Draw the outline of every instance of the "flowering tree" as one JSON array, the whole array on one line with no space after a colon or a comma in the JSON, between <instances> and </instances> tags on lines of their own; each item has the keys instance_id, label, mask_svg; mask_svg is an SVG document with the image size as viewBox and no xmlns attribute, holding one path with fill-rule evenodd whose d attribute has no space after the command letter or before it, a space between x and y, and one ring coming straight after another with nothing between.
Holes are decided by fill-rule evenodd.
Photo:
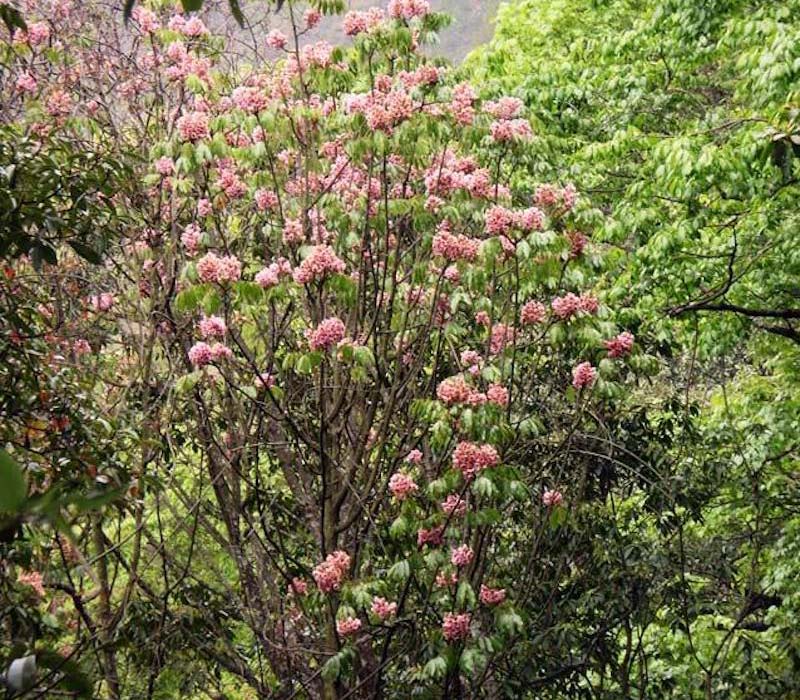
<instances>
[{"instance_id":1,"label":"flowering tree","mask_svg":"<svg viewBox=\"0 0 800 700\"><path fill-rule=\"evenodd\" d=\"M504 686L506 655L523 638L558 639L558 608L570 599L560 589L575 573L584 539L569 535L570 509L604 487L601 465L627 460L615 444L634 338L616 328L589 286L598 258L588 235L598 216L569 184L532 183L518 157L533 135L520 101L510 96L481 102L475 89L419 50L447 22L423 0L392 0L386 8L346 14L343 31L355 40L347 52L324 43L302 45L273 30L265 40L281 56L276 62L231 68L200 17L133 8L130 39L112 63L111 81L123 81L124 105L80 100L75 86L94 84L88 77L40 92L37 47L49 40L41 22L17 31L8 50L15 76L13 91L29 94L23 124L45 106L38 132L62 128L113 140L120 152L146 154L145 173L112 201L125 213L125 232L98 268L68 256L43 276L55 291L68 282L71 296L61 307L42 296L29 310L65 352L50 358L48 373L75 378L68 395L72 408L91 412L89 434L75 435L73 479L87 476L86 444L105 436L88 473L128 490L115 510L116 535L107 534L110 517L68 510L71 525L59 537L61 557L44 575L18 571L19 585L43 597L49 586L69 598L72 651L79 659L93 643L107 695L152 691L168 658L188 657L218 679L221 669L264 697L406 697L409 683L450 698ZM59 478L48 457L12 430L5 436L19 462L39 464L45 481ZM8 274L30 298L39 279L23 257ZM319 9L295 14L297 37L320 21ZM592 651L596 631L569 643ZM90 542L96 551L89 563L81 553ZM46 440L65 439L65 423ZM146 663L150 680L134 677ZM29 563L42 548L33 543Z\"/></svg>"}]
</instances>

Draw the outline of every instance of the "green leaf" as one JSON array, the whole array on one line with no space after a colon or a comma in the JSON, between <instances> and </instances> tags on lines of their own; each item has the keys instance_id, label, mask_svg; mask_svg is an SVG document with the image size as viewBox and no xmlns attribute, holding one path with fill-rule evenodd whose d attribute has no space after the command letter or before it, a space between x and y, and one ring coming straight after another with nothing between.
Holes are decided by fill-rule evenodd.
<instances>
[{"instance_id":1,"label":"green leaf","mask_svg":"<svg viewBox=\"0 0 800 700\"><path fill-rule=\"evenodd\" d=\"M200 10L203 4L203 0L181 0L182 6L185 12L189 12L196 11Z\"/></svg>"},{"instance_id":2,"label":"green leaf","mask_svg":"<svg viewBox=\"0 0 800 700\"><path fill-rule=\"evenodd\" d=\"M4 450L0 448L0 512L7 513L18 513L26 501L27 493L27 484L22 469L10 455Z\"/></svg>"}]
</instances>

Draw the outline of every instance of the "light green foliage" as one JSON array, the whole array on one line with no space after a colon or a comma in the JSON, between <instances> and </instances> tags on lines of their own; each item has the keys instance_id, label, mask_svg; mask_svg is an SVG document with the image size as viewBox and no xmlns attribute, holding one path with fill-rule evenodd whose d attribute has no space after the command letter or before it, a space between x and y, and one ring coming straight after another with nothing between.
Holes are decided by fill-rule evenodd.
<instances>
[{"instance_id":1,"label":"light green foliage","mask_svg":"<svg viewBox=\"0 0 800 700\"><path fill-rule=\"evenodd\" d=\"M633 690L657 698L794 698L800 661L795 631L798 619L796 482L800 408L798 401L800 262L798 243L797 78L800 71L800 3L732 0L645 2L626 0L520 0L501 6L494 41L468 58L467 69L490 94L514 94L524 99L532 114L537 137L526 155L528 176L533 184L566 172L607 216L593 242L613 252L605 292L646 344L659 349L688 387L685 408L695 399L706 407L697 418L698 435L680 433L668 453L678 466L670 488L675 510L656 519L641 513L649 505L636 498L617 504L614 531L633 547L651 546L649 620L641 616L632 628L643 633L638 651L646 661L646 674L626 687L627 679L591 672L584 680L604 697L628 697ZM605 541L592 555L601 559L609 545ZM574 697L565 689L552 697Z\"/></svg>"}]
</instances>

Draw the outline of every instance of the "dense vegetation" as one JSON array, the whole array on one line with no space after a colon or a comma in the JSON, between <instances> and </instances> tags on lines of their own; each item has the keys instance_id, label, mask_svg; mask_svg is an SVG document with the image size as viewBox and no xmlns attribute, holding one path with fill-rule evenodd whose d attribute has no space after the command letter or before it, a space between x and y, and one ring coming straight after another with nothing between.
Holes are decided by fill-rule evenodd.
<instances>
[{"instance_id":1,"label":"dense vegetation","mask_svg":"<svg viewBox=\"0 0 800 700\"><path fill-rule=\"evenodd\" d=\"M158 3L32 2L0 6L7 31L0 46L0 290L0 666L8 697L225 698L786 698L800 696L800 515L796 481L800 440L800 254L797 247L799 3L734 0L516 0L501 6L494 39L454 70L425 50L449 25L425 0L393 0L380 11L355 10L342 18L345 49L315 39L321 16L342 10L342 2L286 3L289 28L247 32L248 6L229 3L246 30L219 24L197 0L184 1L185 14Z\"/></svg>"}]
</instances>

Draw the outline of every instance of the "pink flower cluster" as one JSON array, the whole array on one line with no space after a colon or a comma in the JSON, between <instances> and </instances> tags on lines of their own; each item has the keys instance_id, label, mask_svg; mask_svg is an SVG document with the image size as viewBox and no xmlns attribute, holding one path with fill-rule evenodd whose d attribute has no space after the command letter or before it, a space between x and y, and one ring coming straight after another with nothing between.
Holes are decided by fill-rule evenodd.
<instances>
[{"instance_id":1,"label":"pink flower cluster","mask_svg":"<svg viewBox=\"0 0 800 700\"><path fill-rule=\"evenodd\" d=\"M485 585L481 585L479 596L481 602L486 605L497 605L503 602L506 597L506 593L505 589L494 589Z\"/></svg>"},{"instance_id":2,"label":"pink flower cluster","mask_svg":"<svg viewBox=\"0 0 800 700\"><path fill-rule=\"evenodd\" d=\"M451 563L458 568L462 568L467 566L474 560L474 552L470 546L466 544L462 544L451 551Z\"/></svg>"},{"instance_id":3,"label":"pink flower cluster","mask_svg":"<svg viewBox=\"0 0 800 700\"><path fill-rule=\"evenodd\" d=\"M423 453L417 449L413 449L406 455L405 459L408 463L413 464L421 464L423 457Z\"/></svg>"},{"instance_id":4,"label":"pink flower cluster","mask_svg":"<svg viewBox=\"0 0 800 700\"><path fill-rule=\"evenodd\" d=\"M477 94L472 86L466 82L462 82L455 86L452 93L450 107L451 112L456 122L463 126L468 126L473 123L475 113L474 104L477 98Z\"/></svg>"},{"instance_id":5,"label":"pink flower cluster","mask_svg":"<svg viewBox=\"0 0 800 700\"><path fill-rule=\"evenodd\" d=\"M205 112L195 111L182 115L177 121L176 125L180 136L183 141L190 141L194 142L206 139L210 136L210 130L208 116Z\"/></svg>"},{"instance_id":6,"label":"pink flower cluster","mask_svg":"<svg viewBox=\"0 0 800 700\"><path fill-rule=\"evenodd\" d=\"M312 350L322 350L327 351L340 342L345 337L346 329L345 325L339 318L334 317L323 320L315 329L306 332L306 336Z\"/></svg>"},{"instance_id":7,"label":"pink flower cluster","mask_svg":"<svg viewBox=\"0 0 800 700\"><path fill-rule=\"evenodd\" d=\"M446 226L441 226L434 236L432 244L432 255L444 257L446 260L454 262L459 260L472 261L475 259L479 251L480 241L473 239L461 234L452 234Z\"/></svg>"},{"instance_id":8,"label":"pink flower cluster","mask_svg":"<svg viewBox=\"0 0 800 700\"><path fill-rule=\"evenodd\" d=\"M224 319L218 316L212 316L204 317L199 323L199 329L201 336L205 339L224 337L227 331L227 327Z\"/></svg>"},{"instance_id":9,"label":"pink flower cluster","mask_svg":"<svg viewBox=\"0 0 800 700\"><path fill-rule=\"evenodd\" d=\"M313 247L308 255L293 272L294 281L300 284L307 284L315 280L320 280L332 273L344 273L346 268L345 264L328 245L318 245Z\"/></svg>"},{"instance_id":10,"label":"pink flower cluster","mask_svg":"<svg viewBox=\"0 0 800 700\"><path fill-rule=\"evenodd\" d=\"M581 232L574 231L566 234L568 240L570 244L569 258L574 260L580 257L583 253L588 242L588 238Z\"/></svg>"},{"instance_id":11,"label":"pink flower cluster","mask_svg":"<svg viewBox=\"0 0 800 700\"><path fill-rule=\"evenodd\" d=\"M501 407L507 407L509 400L509 393L507 389L501 385L494 383L496 384L491 384L487 390L486 395L488 402Z\"/></svg>"},{"instance_id":12,"label":"pink flower cluster","mask_svg":"<svg viewBox=\"0 0 800 700\"><path fill-rule=\"evenodd\" d=\"M484 104L484 108L490 115L496 119L504 120L508 120L516 118L521 114L524 104L520 99L508 96L504 96L496 101L488 101Z\"/></svg>"},{"instance_id":13,"label":"pink flower cluster","mask_svg":"<svg viewBox=\"0 0 800 700\"><path fill-rule=\"evenodd\" d=\"M274 210L278 205L279 199L276 193L273 190L259 189L254 192L254 198L257 208L262 211Z\"/></svg>"},{"instance_id":14,"label":"pink flower cluster","mask_svg":"<svg viewBox=\"0 0 800 700\"><path fill-rule=\"evenodd\" d=\"M35 592L38 597L45 597L45 590L43 584L43 577L41 573L34 571L32 572L23 570L18 573L17 580L21 584L29 586L34 589Z\"/></svg>"},{"instance_id":15,"label":"pink flower cluster","mask_svg":"<svg viewBox=\"0 0 800 700\"><path fill-rule=\"evenodd\" d=\"M527 119L512 119L510 120L500 120L493 122L490 126L490 132L494 141L501 143L516 141L525 141L530 139L533 134L530 124Z\"/></svg>"},{"instance_id":16,"label":"pink flower cluster","mask_svg":"<svg viewBox=\"0 0 800 700\"><path fill-rule=\"evenodd\" d=\"M197 251L203 234L200 228L197 224L193 223L186 226L181 236L181 242L189 254L194 255Z\"/></svg>"},{"instance_id":17,"label":"pink flower cluster","mask_svg":"<svg viewBox=\"0 0 800 700\"><path fill-rule=\"evenodd\" d=\"M546 317L546 306L540 302L532 300L524 304L520 311L520 321L523 326L538 324L544 321Z\"/></svg>"},{"instance_id":18,"label":"pink flower cluster","mask_svg":"<svg viewBox=\"0 0 800 700\"><path fill-rule=\"evenodd\" d=\"M131 16L138 25L142 32L148 34L155 32L161 27L156 14L152 11L146 8L137 5L132 11Z\"/></svg>"},{"instance_id":19,"label":"pink flower cluster","mask_svg":"<svg viewBox=\"0 0 800 700\"><path fill-rule=\"evenodd\" d=\"M560 491L556 490L545 489L542 498L542 503L546 506L550 507L560 505L563 500L563 496Z\"/></svg>"},{"instance_id":20,"label":"pink flower cluster","mask_svg":"<svg viewBox=\"0 0 800 700\"><path fill-rule=\"evenodd\" d=\"M453 493L448 495L446 499L440 504L442 509L447 516L460 517L466 513L467 507L467 501L455 493Z\"/></svg>"},{"instance_id":21,"label":"pink flower cluster","mask_svg":"<svg viewBox=\"0 0 800 700\"><path fill-rule=\"evenodd\" d=\"M443 637L449 642L459 641L468 637L470 629L471 617L470 613L445 613L442 626Z\"/></svg>"},{"instance_id":22,"label":"pink flower cluster","mask_svg":"<svg viewBox=\"0 0 800 700\"><path fill-rule=\"evenodd\" d=\"M386 92L376 91L372 93L352 95L347 102L347 111L352 114L362 114L365 118L370 129L391 133L394 127L414 115L415 107L414 101L405 90L393 89Z\"/></svg>"},{"instance_id":23,"label":"pink flower cluster","mask_svg":"<svg viewBox=\"0 0 800 700\"><path fill-rule=\"evenodd\" d=\"M382 620L388 619L394 616L397 610L397 603L388 601L384 598L375 596L373 599L370 611Z\"/></svg>"},{"instance_id":24,"label":"pink flower cluster","mask_svg":"<svg viewBox=\"0 0 800 700\"><path fill-rule=\"evenodd\" d=\"M269 288L275 286L280 283L282 277L287 277L291 276L292 272L291 264L285 258L281 258L261 270L256 274L254 279L256 283L263 288Z\"/></svg>"},{"instance_id":25,"label":"pink flower cluster","mask_svg":"<svg viewBox=\"0 0 800 700\"><path fill-rule=\"evenodd\" d=\"M572 383L574 388L579 390L585 387L591 386L595 381L597 377L597 370L588 362L582 362L572 369L572 373L573 379Z\"/></svg>"},{"instance_id":26,"label":"pink flower cluster","mask_svg":"<svg viewBox=\"0 0 800 700\"><path fill-rule=\"evenodd\" d=\"M511 229L515 228L525 232L542 229L544 224L544 213L534 206L523 210L511 210L501 206L493 206L486 211L484 216L486 231L488 235L503 235L508 233Z\"/></svg>"},{"instance_id":27,"label":"pink flower cluster","mask_svg":"<svg viewBox=\"0 0 800 700\"><path fill-rule=\"evenodd\" d=\"M453 464L455 468L461 471L465 478L472 479L476 474L485 469L494 467L498 465L501 460L497 451L492 445L486 444L478 444L466 441L458 442L453 454Z\"/></svg>"},{"instance_id":28,"label":"pink flower cluster","mask_svg":"<svg viewBox=\"0 0 800 700\"><path fill-rule=\"evenodd\" d=\"M269 47L276 50L281 50L286 47L288 40L285 34L279 30L275 29L270 31L267 35L266 42Z\"/></svg>"},{"instance_id":29,"label":"pink flower cluster","mask_svg":"<svg viewBox=\"0 0 800 700\"><path fill-rule=\"evenodd\" d=\"M635 340L634 335L629 332L625 331L615 337L605 341L604 344L608 352L609 357L616 358L622 357L630 353L632 349Z\"/></svg>"},{"instance_id":30,"label":"pink flower cluster","mask_svg":"<svg viewBox=\"0 0 800 700\"><path fill-rule=\"evenodd\" d=\"M549 184L544 184L537 187L534 194L534 203L538 206L552 208L562 207L566 210L571 210L575 205L577 198L577 192L573 184L568 184L563 188L559 188Z\"/></svg>"},{"instance_id":31,"label":"pink flower cluster","mask_svg":"<svg viewBox=\"0 0 800 700\"><path fill-rule=\"evenodd\" d=\"M378 27L385 18L383 10L374 6L365 11L351 11L346 14L343 21L343 27L344 31L347 36L355 36L361 33L372 31Z\"/></svg>"},{"instance_id":32,"label":"pink flower cluster","mask_svg":"<svg viewBox=\"0 0 800 700\"><path fill-rule=\"evenodd\" d=\"M188 357L192 365L198 367L202 367L207 365L214 361L219 361L232 358L232 351L222 343L216 342L210 345L204 342L198 342L191 347L188 352Z\"/></svg>"},{"instance_id":33,"label":"pink flower cluster","mask_svg":"<svg viewBox=\"0 0 800 700\"><path fill-rule=\"evenodd\" d=\"M320 591L327 593L338 590L343 580L349 569L351 560L349 555L340 549L326 556L326 559L315 567L312 573L314 579Z\"/></svg>"},{"instance_id":34,"label":"pink flower cluster","mask_svg":"<svg viewBox=\"0 0 800 700\"><path fill-rule=\"evenodd\" d=\"M116 300L113 294L108 292L104 292L97 295L92 295L89 299L90 304L95 311L101 312L105 312L112 308Z\"/></svg>"},{"instance_id":35,"label":"pink flower cluster","mask_svg":"<svg viewBox=\"0 0 800 700\"><path fill-rule=\"evenodd\" d=\"M597 312L599 308L599 303L595 296L588 294L584 294L580 296L570 292L563 296L554 298L551 303L551 307L556 316L562 320L566 320L582 312L589 314L593 314Z\"/></svg>"},{"instance_id":36,"label":"pink flower cluster","mask_svg":"<svg viewBox=\"0 0 800 700\"><path fill-rule=\"evenodd\" d=\"M217 283L221 284L234 282L240 278L241 274L241 263L236 257L231 255L225 256L219 256L210 251L197 262L197 272L201 281Z\"/></svg>"},{"instance_id":37,"label":"pink flower cluster","mask_svg":"<svg viewBox=\"0 0 800 700\"><path fill-rule=\"evenodd\" d=\"M499 323L492 326L490 337L490 353L496 355L502 352L508 344L513 343L516 338L516 331L513 327L506 324Z\"/></svg>"},{"instance_id":38,"label":"pink flower cluster","mask_svg":"<svg viewBox=\"0 0 800 700\"><path fill-rule=\"evenodd\" d=\"M420 529L417 534L417 543L419 547L421 547L426 544L433 546L440 546L443 540L444 529L443 525L428 529Z\"/></svg>"},{"instance_id":39,"label":"pink flower cluster","mask_svg":"<svg viewBox=\"0 0 800 700\"><path fill-rule=\"evenodd\" d=\"M349 636L358 632L362 625L362 623L360 619L352 617L346 617L338 620L336 625L337 633L342 636Z\"/></svg>"},{"instance_id":40,"label":"pink flower cluster","mask_svg":"<svg viewBox=\"0 0 800 700\"><path fill-rule=\"evenodd\" d=\"M170 158L165 156L155 160L154 166L157 173L165 177L173 174L175 167L173 160Z\"/></svg>"},{"instance_id":41,"label":"pink flower cluster","mask_svg":"<svg viewBox=\"0 0 800 700\"><path fill-rule=\"evenodd\" d=\"M389 488L394 497L399 501L403 501L409 496L418 491L418 486L413 478L403 473L399 472L392 475L389 481Z\"/></svg>"},{"instance_id":42,"label":"pink flower cluster","mask_svg":"<svg viewBox=\"0 0 800 700\"><path fill-rule=\"evenodd\" d=\"M249 113L256 114L267 107L269 103L269 98L263 91L255 87L241 86L234 89L231 95L231 99L233 103L237 108Z\"/></svg>"},{"instance_id":43,"label":"pink flower cluster","mask_svg":"<svg viewBox=\"0 0 800 700\"><path fill-rule=\"evenodd\" d=\"M431 12L430 3L426 0L390 0L388 7L388 13L392 18L399 19L410 20L416 17L423 17Z\"/></svg>"}]
</instances>

